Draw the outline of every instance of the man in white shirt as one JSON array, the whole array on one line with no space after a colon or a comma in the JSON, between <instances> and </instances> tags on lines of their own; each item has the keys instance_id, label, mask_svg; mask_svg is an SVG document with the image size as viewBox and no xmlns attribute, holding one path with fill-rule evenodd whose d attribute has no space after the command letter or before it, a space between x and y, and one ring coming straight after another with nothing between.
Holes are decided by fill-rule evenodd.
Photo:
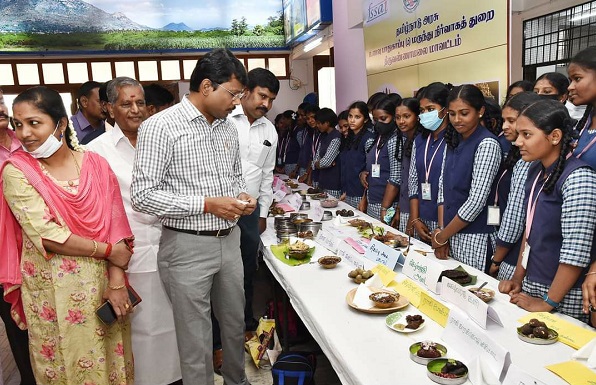
<instances>
[{"instance_id":1,"label":"man in white shirt","mask_svg":"<svg viewBox=\"0 0 596 385\"><path fill-rule=\"evenodd\" d=\"M266 220L273 198L272 183L278 137L274 126L265 116L270 110L279 90L279 81L273 73L263 68L256 68L248 72L247 92L239 104L230 115L230 119L235 125L238 132L243 176L245 180L249 195L258 199L257 209L250 215L242 216L238 222L241 232L241 251L244 267L245 313L245 322L246 338L250 339L252 331L256 330L258 323L254 318L252 306L253 300L253 276L257 266L257 256L260 240L260 235L266 228ZM219 328L214 318L213 330L214 334L214 369L218 370L222 363L222 353L220 343Z\"/></svg>"},{"instance_id":2,"label":"man in white shirt","mask_svg":"<svg viewBox=\"0 0 596 385\"><path fill-rule=\"evenodd\" d=\"M136 80L126 77L118 77L108 83L107 90L108 102L108 113L115 119L114 128L93 140L87 146L90 150L100 154L107 160L118 179L127 216L135 238L134 252L127 271L130 284L138 293L143 301L136 307L131 319L132 341L135 360L135 383L163 385L174 383L180 384L181 375L172 308L158 273L157 256L162 227L158 217L132 210L130 190L138 129L142 122L148 117L143 88Z\"/></svg>"}]
</instances>

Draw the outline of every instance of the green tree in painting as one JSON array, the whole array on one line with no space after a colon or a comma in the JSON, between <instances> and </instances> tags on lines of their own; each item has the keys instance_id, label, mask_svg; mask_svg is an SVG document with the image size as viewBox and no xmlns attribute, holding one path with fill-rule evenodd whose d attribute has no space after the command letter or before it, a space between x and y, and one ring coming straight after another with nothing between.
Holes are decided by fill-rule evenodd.
<instances>
[{"instance_id":1,"label":"green tree in painting","mask_svg":"<svg viewBox=\"0 0 596 385\"><path fill-rule=\"evenodd\" d=\"M270 34L277 35L283 35L284 33L283 28L284 24L283 17L283 12L278 12L277 16L271 16L267 18L268 23L265 27L265 32Z\"/></svg>"},{"instance_id":2,"label":"green tree in painting","mask_svg":"<svg viewBox=\"0 0 596 385\"><path fill-rule=\"evenodd\" d=\"M265 32L263 26L259 25L256 25L253 29L253 34L257 36L262 36L264 33Z\"/></svg>"},{"instance_id":3,"label":"green tree in painting","mask_svg":"<svg viewBox=\"0 0 596 385\"><path fill-rule=\"evenodd\" d=\"M243 18L239 21L237 19L233 19L232 21L231 28L230 30L233 35L237 36L241 36L245 34L247 34L246 33L248 29L248 25L245 17L241 17Z\"/></svg>"}]
</instances>

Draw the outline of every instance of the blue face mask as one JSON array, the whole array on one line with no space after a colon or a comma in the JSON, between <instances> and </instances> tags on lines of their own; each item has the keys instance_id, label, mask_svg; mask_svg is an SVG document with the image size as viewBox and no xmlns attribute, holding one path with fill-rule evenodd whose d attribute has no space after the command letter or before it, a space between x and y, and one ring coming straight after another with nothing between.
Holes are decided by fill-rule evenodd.
<instances>
[{"instance_id":1,"label":"blue face mask","mask_svg":"<svg viewBox=\"0 0 596 385\"><path fill-rule=\"evenodd\" d=\"M423 113L419 115L420 122L423 127L431 131L435 131L439 128L443 121L444 117L442 119L438 117L439 112L443 110L444 108L440 110L434 110L429 112Z\"/></svg>"}]
</instances>

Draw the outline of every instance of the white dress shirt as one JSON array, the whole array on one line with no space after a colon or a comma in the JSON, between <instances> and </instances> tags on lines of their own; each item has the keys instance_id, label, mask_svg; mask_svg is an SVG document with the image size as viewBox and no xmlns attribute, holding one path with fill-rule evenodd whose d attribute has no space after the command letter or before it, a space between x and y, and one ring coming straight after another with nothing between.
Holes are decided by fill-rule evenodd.
<instances>
[{"instance_id":1,"label":"white dress shirt","mask_svg":"<svg viewBox=\"0 0 596 385\"><path fill-rule=\"evenodd\" d=\"M128 271L132 273L152 272L157 271L157 255L161 233L161 224L158 217L134 211L131 203L130 188L132 180L132 172L136 150L115 122L114 128L98 137L87 145L88 149L97 153L105 158L116 175L120 186L125 210L135 239L134 244L134 253L130 261Z\"/></svg>"},{"instance_id":2,"label":"white dress shirt","mask_svg":"<svg viewBox=\"0 0 596 385\"><path fill-rule=\"evenodd\" d=\"M278 136L274 126L266 117L262 117L254 121L251 126L241 104L239 104L230 115L230 119L236 127L238 132L240 154L243 176L245 180L248 193L254 198L258 199L260 210L260 218L266 218L273 199L273 195L272 186ZM270 146L264 145L265 141L269 142Z\"/></svg>"}]
</instances>

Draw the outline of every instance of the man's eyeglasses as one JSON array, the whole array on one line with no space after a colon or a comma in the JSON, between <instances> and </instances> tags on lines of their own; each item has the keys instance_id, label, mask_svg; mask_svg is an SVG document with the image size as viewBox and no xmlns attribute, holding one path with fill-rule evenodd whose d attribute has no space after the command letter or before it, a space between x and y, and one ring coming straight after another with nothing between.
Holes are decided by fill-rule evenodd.
<instances>
[{"instance_id":1,"label":"man's eyeglasses","mask_svg":"<svg viewBox=\"0 0 596 385\"><path fill-rule=\"evenodd\" d=\"M212 84L216 87L218 86L222 88L226 91L231 95L232 95L232 100L240 99L245 95L245 91L242 91L238 93L234 93L226 88L222 85L216 82L211 81Z\"/></svg>"}]
</instances>

